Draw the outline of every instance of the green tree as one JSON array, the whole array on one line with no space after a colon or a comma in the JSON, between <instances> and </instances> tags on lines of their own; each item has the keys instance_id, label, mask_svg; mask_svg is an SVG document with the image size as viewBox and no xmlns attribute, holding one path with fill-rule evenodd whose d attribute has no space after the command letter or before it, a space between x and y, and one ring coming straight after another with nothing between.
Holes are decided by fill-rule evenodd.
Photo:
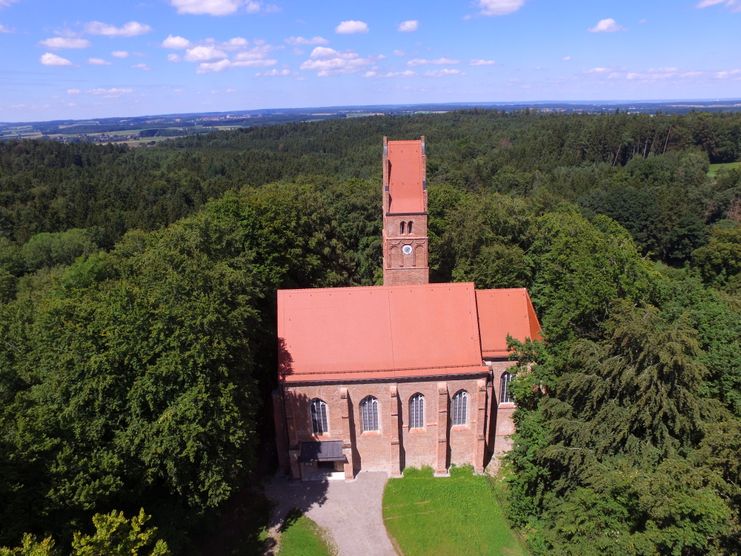
<instances>
[{"instance_id":1,"label":"green tree","mask_svg":"<svg viewBox=\"0 0 741 556\"><path fill-rule=\"evenodd\" d=\"M39 541L37 538L29 534L24 534L20 546L12 548L0 547L0 556L56 556L59 554L55 547L54 541L50 536Z\"/></svg>"},{"instance_id":2,"label":"green tree","mask_svg":"<svg viewBox=\"0 0 741 556\"><path fill-rule=\"evenodd\" d=\"M527 256L534 276L531 292L535 306L542 309L542 323L547 337L553 342L575 337L599 337L602 332L601 323L607 318L612 302L618 299L640 300L649 297L651 288L650 269L639 257L634 244L627 232L607 217L597 216L592 224L572 208L567 207L555 212L546 214L538 219L533 234L535 238Z\"/></svg>"},{"instance_id":3,"label":"green tree","mask_svg":"<svg viewBox=\"0 0 741 556\"><path fill-rule=\"evenodd\" d=\"M715 226L711 230L710 239L707 244L693 251L692 256L693 266L697 268L704 281L708 284L726 288L732 292L738 292L741 288L741 225L730 222L724 222Z\"/></svg>"},{"instance_id":4,"label":"green tree","mask_svg":"<svg viewBox=\"0 0 741 556\"><path fill-rule=\"evenodd\" d=\"M122 512L113 511L108 514L97 514L92 518L95 529L95 533L91 535L75 532L72 542L72 556L98 556L103 554L115 556L168 556L170 552L164 540L156 538L157 529L153 527L145 527L150 518L142 508L137 516L133 516L129 521Z\"/></svg>"}]
</instances>

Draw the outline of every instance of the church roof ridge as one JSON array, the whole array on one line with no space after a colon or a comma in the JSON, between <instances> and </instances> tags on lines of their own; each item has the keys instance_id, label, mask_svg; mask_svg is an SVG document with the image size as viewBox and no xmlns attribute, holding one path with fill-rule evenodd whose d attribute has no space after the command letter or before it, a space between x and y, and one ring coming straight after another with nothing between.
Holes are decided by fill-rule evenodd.
<instances>
[{"instance_id":1,"label":"church roof ridge","mask_svg":"<svg viewBox=\"0 0 741 556\"><path fill-rule=\"evenodd\" d=\"M282 293L301 292L338 292L351 291L374 290L394 289L399 290L407 288L417 289L422 288L466 287L476 288L474 282L433 282L435 283L415 284L389 285L368 285L348 286L332 287L310 288L290 288L278 289L277 291Z\"/></svg>"}]
</instances>

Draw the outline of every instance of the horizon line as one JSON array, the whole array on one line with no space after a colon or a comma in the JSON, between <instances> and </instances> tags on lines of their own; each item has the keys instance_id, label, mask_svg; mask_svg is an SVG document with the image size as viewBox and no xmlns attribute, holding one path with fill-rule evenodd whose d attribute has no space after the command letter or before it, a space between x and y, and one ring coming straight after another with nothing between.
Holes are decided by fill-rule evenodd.
<instances>
[{"instance_id":1,"label":"horizon line","mask_svg":"<svg viewBox=\"0 0 741 556\"><path fill-rule=\"evenodd\" d=\"M635 99L619 100L615 99L595 100L546 100L524 101L449 101L414 103L374 104L341 105L299 106L270 107L216 111L202 111L131 115L127 116L112 116L81 118L64 118L45 120L32 120L0 121L0 125L15 124L34 124L60 122L80 122L92 120L188 116L199 115L213 115L287 110L356 110L372 108L387 108L441 106L527 106L564 104L569 105L602 105L619 106L636 103L647 104L692 103L719 103L732 102L737 103L741 108L741 97L730 97L728 98L691 98L659 99Z\"/></svg>"}]
</instances>

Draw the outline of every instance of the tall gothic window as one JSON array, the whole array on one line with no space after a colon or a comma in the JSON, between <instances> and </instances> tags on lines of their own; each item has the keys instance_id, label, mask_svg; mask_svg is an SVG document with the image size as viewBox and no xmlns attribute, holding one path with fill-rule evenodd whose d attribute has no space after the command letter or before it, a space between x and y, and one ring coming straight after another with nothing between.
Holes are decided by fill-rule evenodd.
<instances>
[{"instance_id":1,"label":"tall gothic window","mask_svg":"<svg viewBox=\"0 0 741 556\"><path fill-rule=\"evenodd\" d=\"M368 396L362 400L360 405L362 432L373 431L379 431L378 410L378 399L372 396Z\"/></svg>"},{"instance_id":2,"label":"tall gothic window","mask_svg":"<svg viewBox=\"0 0 741 556\"><path fill-rule=\"evenodd\" d=\"M460 390L453 396L452 401L451 413L453 425L463 425L467 423L467 413L468 395L465 390Z\"/></svg>"},{"instance_id":3,"label":"tall gothic window","mask_svg":"<svg viewBox=\"0 0 741 556\"><path fill-rule=\"evenodd\" d=\"M402 236L405 232L405 223L403 220L400 224L400 234L402 234Z\"/></svg>"},{"instance_id":4,"label":"tall gothic window","mask_svg":"<svg viewBox=\"0 0 741 556\"><path fill-rule=\"evenodd\" d=\"M424 427L424 396L418 392L410 398L409 405L409 428L411 429Z\"/></svg>"},{"instance_id":5,"label":"tall gothic window","mask_svg":"<svg viewBox=\"0 0 741 556\"><path fill-rule=\"evenodd\" d=\"M327 405L323 400L316 398L311 401L310 407L313 433L317 435L328 433Z\"/></svg>"},{"instance_id":6,"label":"tall gothic window","mask_svg":"<svg viewBox=\"0 0 741 556\"><path fill-rule=\"evenodd\" d=\"M511 383L512 377L510 373L506 372L501 375L500 399L501 403L509 403L514 401L511 390Z\"/></svg>"},{"instance_id":7,"label":"tall gothic window","mask_svg":"<svg viewBox=\"0 0 741 556\"><path fill-rule=\"evenodd\" d=\"M407 225L407 228L408 234L412 234L413 230L413 221L409 221Z\"/></svg>"}]
</instances>

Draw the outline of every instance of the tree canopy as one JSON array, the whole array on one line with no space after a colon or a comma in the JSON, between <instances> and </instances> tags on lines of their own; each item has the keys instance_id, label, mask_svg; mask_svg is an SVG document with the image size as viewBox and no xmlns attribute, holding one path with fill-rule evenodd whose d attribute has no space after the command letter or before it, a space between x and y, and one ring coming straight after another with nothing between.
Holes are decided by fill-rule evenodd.
<instances>
[{"instance_id":1,"label":"tree canopy","mask_svg":"<svg viewBox=\"0 0 741 556\"><path fill-rule=\"evenodd\" d=\"M475 111L445 114L281 125L178 139L147 150L28 141L0 143L0 538L6 554L49 554L55 549L99 551L115 536L159 554L147 514L172 553L192 553L240 491L259 498L261 469L268 468L272 427L269 394L276 382L275 290L279 288L376 284L380 279L380 138L428 136L430 266L433 281L474 281L478 287L528 287L544 328L545 342L516 345L520 362L514 383L517 431L507 470L510 516L536 554L729 554L739 552L739 467L741 391L741 304L739 300L739 191L741 175L736 169L708 176L708 163L736 160L741 152L741 116L736 114L642 115L556 115Z\"/></svg>"}]
</instances>

